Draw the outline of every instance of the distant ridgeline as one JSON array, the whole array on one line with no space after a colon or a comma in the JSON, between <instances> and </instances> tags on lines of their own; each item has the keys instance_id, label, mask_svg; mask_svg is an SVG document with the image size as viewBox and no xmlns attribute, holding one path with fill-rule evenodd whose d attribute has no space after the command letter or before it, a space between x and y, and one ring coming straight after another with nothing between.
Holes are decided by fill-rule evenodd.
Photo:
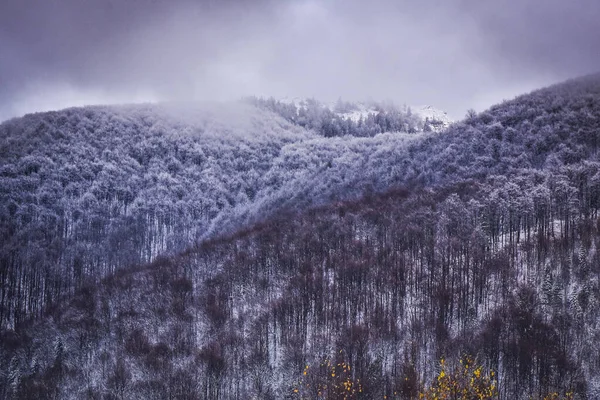
<instances>
[{"instance_id":1,"label":"distant ridgeline","mask_svg":"<svg viewBox=\"0 0 600 400\"><path fill-rule=\"evenodd\" d=\"M361 103L344 102L340 99L334 104L328 105L313 99L296 99L291 101L277 100L271 97L267 99L254 97L246 97L245 101L276 113L290 122L314 131L325 137L343 136L372 137L380 133L389 132L399 132L410 133L440 131L448 126L450 120L444 115L445 119L437 119L432 116L422 115L418 112L414 112L407 106L399 107L391 103L379 103L375 102ZM430 107L424 107L423 111L434 110Z\"/></svg>"},{"instance_id":2,"label":"distant ridgeline","mask_svg":"<svg viewBox=\"0 0 600 400\"><path fill-rule=\"evenodd\" d=\"M0 124L0 398L200 398L221 399L314 397L325 385L360 386L366 398L415 398L438 376L438 359L458 360L464 354L473 355L486 372L495 371L500 399L542 398L552 393L600 399L600 234L600 160L600 76L594 75L542 89L470 115L441 132L411 133L408 109L374 125L407 133L360 134L333 130L324 123L338 120L321 106L303 106L303 121L297 108L287 116L248 104L103 107L89 107L26 116ZM350 367L352 372L319 370L325 359ZM346 122L362 113L339 108Z\"/></svg>"}]
</instances>

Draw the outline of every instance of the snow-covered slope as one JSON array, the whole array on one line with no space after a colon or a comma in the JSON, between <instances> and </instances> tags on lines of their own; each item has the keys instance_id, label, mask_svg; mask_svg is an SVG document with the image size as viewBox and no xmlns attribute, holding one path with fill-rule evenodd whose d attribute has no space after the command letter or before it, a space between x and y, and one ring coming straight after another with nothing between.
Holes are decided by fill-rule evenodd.
<instances>
[{"instance_id":1,"label":"snow-covered slope","mask_svg":"<svg viewBox=\"0 0 600 400\"><path fill-rule=\"evenodd\" d=\"M374 107L362 102L358 102L351 104L355 107L350 108L340 109L334 104L327 104L328 108L343 118L349 119L357 123L360 119L364 120L370 116L368 115L377 115L379 112Z\"/></svg>"},{"instance_id":2,"label":"snow-covered slope","mask_svg":"<svg viewBox=\"0 0 600 400\"><path fill-rule=\"evenodd\" d=\"M423 106L419 106L411 107L412 112L416 114L424 121L429 122L432 131L439 132L447 128L450 124L454 122L448 115L446 112L435 108L430 105Z\"/></svg>"},{"instance_id":3,"label":"snow-covered slope","mask_svg":"<svg viewBox=\"0 0 600 400\"><path fill-rule=\"evenodd\" d=\"M370 115L375 116L381 111L376 109L376 103L372 102L346 102L339 100L336 102L321 102L317 101L320 105L342 118L348 119L354 122L358 122L361 118L364 122ZM297 97L293 98L285 98L280 101L290 104L294 104L299 108L304 107L311 102L316 101L313 99Z\"/></svg>"},{"instance_id":4,"label":"snow-covered slope","mask_svg":"<svg viewBox=\"0 0 600 400\"><path fill-rule=\"evenodd\" d=\"M372 118L383 112L393 112L415 117L415 125L416 131L426 131L441 132L454 122L445 111L436 108L430 105L408 106L407 105L399 106L389 102L382 103L371 101L362 101L350 102L339 100L335 102L323 102L313 99L298 97L286 97L278 100L280 102L289 105L294 105L298 110L307 107L312 104L317 104L333 113L343 119L349 120L355 123Z\"/></svg>"},{"instance_id":5,"label":"snow-covered slope","mask_svg":"<svg viewBox=\"0 0 600 400\"><path fill-rule=\"evenodd\" d=\"M65 290L90 277L100 277L126 266L147 263L158 255L181 251L201 238L211 238L216 234L234 232L247 222L258 222L281 209L300 210L340 199L358 198L367 189L384 190L406 177L406 169L399 169L407 155L405 146L429 135L387 133L364 137L324 137L314 128L307 130L271 112L243 103L215 104L214 103L108 106L74 108L53 112L32 114L0 124L0 238L0 262L10 256L17 260L7 273L26 276L33 292L45 286L30 278L43 269L50 278L63 281ZM11 298L7 309L32 310L19 296L11 292L4 296L0 284L0 298ZM0 328L15 325L13 314L0 313ZM39 300L39 309L45 306L44 300ZM37 292L33 297L46 299Z\"/></svg>"},{"instance_id":6,"label":"snow-covered slope","mask_svg":"<svg viewBox=\"0 0 600 400\"><path fill-rule=\"evenodd\" d=\"M365 387L364 398L391 398L397 387L417 392L419 383L436 382L440 353L452 368L465 353L496 373L500 400L522 400L549 393L572 391L573 399L600 398L598 331L600 318L599 256L600 166L600 75L533 92L452 125L442 134L386 132L364 137L328 137L310 125L308 132L282 115L238 105L167 110L163 107L121 107L73 109L30 116L0 124L0 238L0 312L10 329L0 334L0 398L126 398L155 399L171 397L225 399L282 398L325 381L315 374L346 376L318 366L330 355L352 367L351 375ZM162 243L186 244L209 227L236 235L207 241L174 257L158 257L153 265L98 279L130 254L160 251ZM390 191L347 204L338 200L396 187ZM334 113L316 113L302 118L322 122ZM285 208L291 211L274 220L265 218ZM80 285L86 273L96 280L89 286ZM75 285L81 288L71 302L65 302ZM45 300L57 302L42 313ZM264 223L239 232L257 220ZM324 206L302 213L310 205Z\"/></svg>"}]
</instances>

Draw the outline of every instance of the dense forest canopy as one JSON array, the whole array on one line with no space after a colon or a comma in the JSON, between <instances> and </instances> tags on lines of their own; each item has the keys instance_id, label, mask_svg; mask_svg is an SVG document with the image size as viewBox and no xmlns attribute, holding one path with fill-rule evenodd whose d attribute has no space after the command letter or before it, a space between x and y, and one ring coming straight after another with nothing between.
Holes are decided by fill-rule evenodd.
<instances>
[{"instance_id":1,"label":"dense forest canopy","mask_svg":"<svg viewBox=\"0 0 600 400\"><path fill-rule=\"evenodd\" d=\"M297 398L299 381L311 391L325 381L303 381L307 368L317 371L324 359L351 366L350 381L361 382L361 398L416 398L439 373L439 359L458 360L467 353L496 377L500 399L542 398L551 393L583 399L600 397L600 275L598 253L600 193L600 75L593 75L532 92L465 118L442 131L331 135L320 125L294 120L301 114L282 116L284 103L266 100L258 107L247 104L195 107L95 107L26 116L0 125L0 224L1 299L0 396L8 398ZM330 120L321 108L314 121Z\"/></svg>"},{"instance_id":2,"label":"dense forest canopy","mask_svg":"<svg viewBox=\"0 0 600 400\"><path fill-rule=\"evenodd\" d=\"M291 124L270 111L241 102L221 104L214 103L75 108L56 112L34 114L0 124L1 149L0 188L0 228L5 239L0 248L0 262L3 266L3 281L13 283L0 287L0 326L12 326L32 314L37 314L48 304L90 279L95 280L120 268L151 261L157 255L178 252L200 239L236 229L244 224L261 219L282 208L301 209L337 198L355 198L374 185L381 191L398 177L394 165L401 159L407 142L420 139L421 135L386 133L370 138L324 138L321 133Z\"/></svg>"},{"instance_id":3,"label":"dense forest canopy","mask_svg":"<svg viewBox=\"0 0 600 400\"><path fill-rule=\"evenodd\" d=\"M0 125L0 228L3 239L0 250L0 262L2 266L1 326L12 325L32 314L39 313L44 306L88 279L97 279L119 268L148 262L160 253L180 251L204 234L212 219L226 208L252 200L263 185L262 180L284 145L314 136L273 115L242 104L189 106L172 104L161 106L88 107L26 116Z\"/></svg>"}]
</instances>

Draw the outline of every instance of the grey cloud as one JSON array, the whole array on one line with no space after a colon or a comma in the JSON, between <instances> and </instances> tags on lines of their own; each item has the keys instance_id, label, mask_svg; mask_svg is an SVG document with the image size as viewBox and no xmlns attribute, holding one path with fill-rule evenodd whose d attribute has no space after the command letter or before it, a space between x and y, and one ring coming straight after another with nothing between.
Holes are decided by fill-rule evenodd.
<instances>
[{"instance_id":1,"label":"grey cloud","mask_svg":"<svg viewBox=\"0 0 600 400\"><path fill-rule=\"evenodd\" d=\"M597 31L600 3L594 0L509 0L489 2L476 0L370 1L346 0L175 1L141 0L65 0L59 1L3 0L0 10L0 119L26 112L93 102L115 102L149 100L226 99L250 94L282 96L313 96L331 101L340 96L350 99L387 99L410 104L430 103L459 117L469 108L481 109L495 102L548 83L600 69L600 42Z\"/></svg>"},{"instance_id":2,"label":"grey cloud","mask_svg":"<svg viewBox=\"0 0 600 400\"><path fill-rule=\"evenodd\" d=\"M465 2L465 11L477 16L480 31L494 50L497 59L504 57L511 61L533 69L563 74L584 73L593 72L599 68L600 58L600 33L598 22L600 18L600 2L593 0L574 0L570 1L558 0L532 0L483 2L470 0Z\"/></svg>"}]
</instances>

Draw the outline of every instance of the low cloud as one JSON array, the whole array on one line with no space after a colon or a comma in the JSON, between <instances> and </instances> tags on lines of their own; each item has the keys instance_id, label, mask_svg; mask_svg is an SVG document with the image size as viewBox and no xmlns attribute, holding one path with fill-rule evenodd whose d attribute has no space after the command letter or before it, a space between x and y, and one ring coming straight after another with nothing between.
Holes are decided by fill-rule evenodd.
<instances>
[{"instance_id":1,"label":"low cloud","mask_svg":"<svg viewBox=\"0 0 600 400\"><path fill-rule=\"evenodd\" d=\"M455 117L461 117L468 108L482 109L494 103L540 86L600 69L600 43L596 23L600 18L600 3L594 0L547 0L542 3L535 0L483 2L474 0L436 1L349 0L217 1L196 2L183 0L164 2L153 0L112 1L108 0L89 1L71 0L40 2L33 0L5 0L0 7L0 119L32 112L80 104L172 100L224 100L252 94L268 96L313 96L324 100L373 98L411 104L430 104L448 111Z\"/></svg>"}]
</instances>

